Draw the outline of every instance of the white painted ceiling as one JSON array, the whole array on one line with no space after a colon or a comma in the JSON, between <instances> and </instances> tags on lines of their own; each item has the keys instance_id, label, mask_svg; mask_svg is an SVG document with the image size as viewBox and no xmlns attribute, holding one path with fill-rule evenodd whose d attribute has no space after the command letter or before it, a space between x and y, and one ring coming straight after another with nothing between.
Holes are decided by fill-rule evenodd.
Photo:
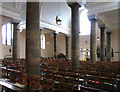
<instances>
[{"instance_id":1,"label":"white painted ceiling","mask_svg":"<svg viewBox=\"0 0 120 92\"><path fill-rule=\"evenodd\" d=\"M118 30L118 18L120 15L118 15L118 9L119 5L118 7L118 2L89 2L85 4L85 6L88 10L88 15L97 14L99 19L98 22L98 23L102 24L106 24L107 28L108 29L112 31L117 30Z\"/></svg>"},{"instance_id":2,"label":"white painted ceiling","mask_svg":"<svg viewBox=\"0 0 120 92\"><path fill-rule=\"evenodd\" d=\"M119 18L118 13L118 2L88 2L85 4L85 8L89 9L88 10L88 15L97 14L99 18L103 23L104 24L106 24L108 29L113 30L111 31L118 30L118 16ZM50 4L51 3L46 4L48 3L44 4L45 2L43 4L45 6L41 9L43 9L42 13L43 11L43 18L46 20L50 21L52 20L46 19L48 18L51 16L53 15L51 14L57 14L54 12L57 12L57 9L58 7L56 3L55 7L56 5L55 9L54 7L51 8L55 10L52 11L50 8ZM67 16L70 12L70 9L67 5L65 1L64 4L63 4L62 4L60 8L61 8L61 13L66 17L63 17L63 22L66 18L68 22L67 22L64 22L69 24L66 24L67 26L70 25L70 20L68 21L68 17L70 18L70 16ZM23 18L21 18L25 20L26 19L25 16L26 15L25 12L26 11L21 11L23 12L21 17L25 17ZM23 7L21 4L23 10L24 10L25 10L25 6L24 9L23 8ZM25 5L25 3L21 3L23 4ZM53 20L54 18L51 17ZM45 5L49 5L49 6L47 6ZM53 23L54 21L54 20L52 21ZM42 5L42 3L40 4ZM55 5L53 5L51 4L53 6Z\"/></svg>"}]
</instances>

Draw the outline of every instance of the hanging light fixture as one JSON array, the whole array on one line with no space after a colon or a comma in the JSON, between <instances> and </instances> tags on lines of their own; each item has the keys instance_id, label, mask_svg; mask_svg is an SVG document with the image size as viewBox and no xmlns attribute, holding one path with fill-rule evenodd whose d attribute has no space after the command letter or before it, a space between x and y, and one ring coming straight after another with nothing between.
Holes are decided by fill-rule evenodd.
<instances>
[{"instance_id":1,"label":"hanging light fixture","mask_svg":"<svg viewBox=\"0 0 120 92\"><path fill-rule=\"evenodd\" d=\"M61 21L60 14L60 2L58 0L58 15L56 17L56 23L57 25L61 25L62 19Z\"/></svg>"},{"instance_id":2,"label":"hanging light fixture","mask_svg":"<svg viewBox=\"0 0 120 92\"><path fill-rule=\"evenodd\" d=\"M61 25L61 21L62 21L60 18L60 16L56 16L56 23L57 25Z\"/></svg>"}]
</instances>

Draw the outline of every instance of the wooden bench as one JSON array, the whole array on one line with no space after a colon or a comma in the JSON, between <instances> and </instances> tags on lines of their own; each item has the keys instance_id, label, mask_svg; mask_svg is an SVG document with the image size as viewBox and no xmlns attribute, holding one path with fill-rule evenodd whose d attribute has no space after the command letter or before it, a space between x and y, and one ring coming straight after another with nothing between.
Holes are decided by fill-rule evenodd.
<instances>
[{"instance_id":1,"label":"wooden bench","mask_svg":"<svg viewBox=\"0 0 120 92\"><path fill-rule=\"evenodd\" d=\"M100 89L93 88L91 87L81 86L80 89L82 92L87 92L85 91L90 92L100 92Z\"/></svg>"},{"instance_id":2,"label":"wooden bench","mask_svg":"<svg viewBox=\"0 0 120 92\"><path fill-rule=\"evenodd\" d=\"M7 90L9 92L26 92L26 90L18 87L16 86L11 83L10 83L0 80L0 85L6 89L4 90Z\"/></svg>"}]
</instances>

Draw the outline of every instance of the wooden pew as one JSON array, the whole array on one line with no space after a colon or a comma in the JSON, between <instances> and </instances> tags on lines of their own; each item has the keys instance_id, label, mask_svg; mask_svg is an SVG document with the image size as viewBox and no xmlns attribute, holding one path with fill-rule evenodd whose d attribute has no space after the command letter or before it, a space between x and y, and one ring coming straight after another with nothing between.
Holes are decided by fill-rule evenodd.
<instances>
[{"instance_id":1,"label":"wooden pew","mask_svg":"<svg viewBox=\"0 0 120 92\"><path fill-rule=\"evenodd\" d=\"M6 91L7 89L7 92L26 92L26 90L18 87L16 86L11 83L10 83L3 81L0 80L0 85L5 88Z\"/></svg>"}]
</instances>

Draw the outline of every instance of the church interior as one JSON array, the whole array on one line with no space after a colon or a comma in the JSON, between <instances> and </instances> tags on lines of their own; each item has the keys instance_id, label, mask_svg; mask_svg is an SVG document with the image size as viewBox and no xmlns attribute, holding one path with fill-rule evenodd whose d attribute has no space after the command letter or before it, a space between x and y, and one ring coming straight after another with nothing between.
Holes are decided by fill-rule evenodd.
<instances>
[{"instance_id":1,"label":"church interior","mask_svg":"<svg viewBox=\"0 0 120 92\"><path fill-rule=\"evenodd\" d=\"M94 0L95 1L87 0L26 0L0 0L0 92L72 92L76 91L85 92L120 92L120 26L120 4L119 0L104 0L100 1Z\"/></svg>"}]
</instances>

